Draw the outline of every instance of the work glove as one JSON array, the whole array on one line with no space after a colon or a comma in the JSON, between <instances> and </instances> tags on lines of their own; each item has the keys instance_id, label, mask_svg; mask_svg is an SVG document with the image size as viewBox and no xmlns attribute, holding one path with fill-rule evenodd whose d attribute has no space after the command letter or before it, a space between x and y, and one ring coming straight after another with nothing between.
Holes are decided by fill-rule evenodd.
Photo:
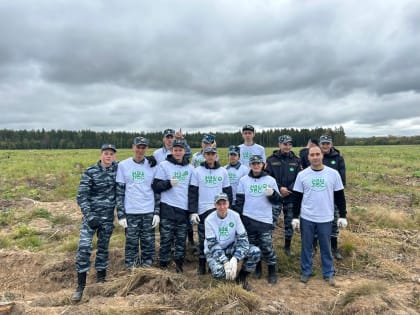
<instances>
[{"instance_id":1,"label":"work glove","mask_svg":"<svg viewBox=\"0 0 420 315\"><path fill-rule=\"evenodd\" d=\"M174 178L170 179L171 186L174 187L178 185L179 184L179 180L177 178Z\"/></svg>"},{"instance_id":2,"label":"work glove","mask_svg":"<svg viewBox=\"0 0 420 315\"><path fill-rule=\"evenodd\" d=\"M274 189L270 187L267 187L264 192L267 197L269 197L273 195L274 191Z\"/></svg>"},{"instance_id":3,"label":"work glove","mask_svg":"<svg viewBox=\"0 0 420 315\"><path fill-rule=\"evenodd\" d=\"M146 158L148 161L151 167L153 167L157 165L157 161L153 155L149 156L146 156Z\"/></svg>"},{"instance_id":4,"label":"work glove","mask_svg":"<svg viewBox=\"0 0 420 315\"><path fill-rule=\"evenodd\" d=\"M94 215L89 215L87 218L87 223L90 228L94 230L98 228L101 224L101 222L100 218Z\"/></svg>"},{"instance_id":5,"label":"work glove","mask_svg":"<svg viewBox=\"0 0 420 315\"><path fill-rule=\"evenodd\" d=\"M232 280L235 280L237 271L237 259L236 257L232 257L230 261L229 260L231 271L230 276L232 276L228 279Z\"/></svg>"},{"instance_id":6,"label":"work glove","mask_svg":"<svg viewBox=\"0 0 420 315\"><path fill-rule=\"evenodd\" d=\"M160 219L159 215L154 215L153 218L152 223L152 227L154 228L160 223Z\"/></svg>"},{"instance_id":7,"label":"work glove","mask_svg":"<svg viewBox=\"0 0 420 315\"><path fill-rule=\"evenodd\" d=\"M300 229L300 223L299 219L294 218L293 220L292 218L292 226L294 230L296 230Z\"/></svg>"},{"instance_id":8,"label":"work glove","mask_svg":"<svg viewBox=\"0 0 420 315\"><path fill-rule=\"evenodd\" d=\"M190 222L193 224L199 224L200 220L199 215L196 213L194 213L190 215Z\"/></svg>"},{"instance_id":9,"label":"work glove","mask_svg":"<svg viewBox=\"0 0 420 315\"><path fill-rule=\"evenodd\" d=\"M348 224L347 219L345 218L339 218L337 222L338 227L341 228L346 228Z\"/></svg>"},{"instance_id":10,"label":"work glove","mask_svg":"<svg viewBox=\"0 0 420 315\"><path fill-rule=\"evenodd\" d=\"M229 260L224 263L225 276L227 280L230 280L231 278L231 264Z\"/></svg>"},{"instance_id":11,"label":"work glove","mask_svg":"<svg viewBox=\"0 0 420 315\"><path fill-rule=\"evenodd\" d=\"M123 228L127 228L128 226L127 219L125 218L120 219L118 221L119 225Z\"/></svg>"}]
</instances>

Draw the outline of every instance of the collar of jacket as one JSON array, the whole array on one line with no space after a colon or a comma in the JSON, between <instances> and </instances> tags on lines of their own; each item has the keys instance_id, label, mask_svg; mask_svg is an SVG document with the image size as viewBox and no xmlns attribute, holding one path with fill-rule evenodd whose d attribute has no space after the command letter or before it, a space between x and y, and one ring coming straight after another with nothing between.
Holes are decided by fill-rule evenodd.
<instances>
[{"instance_id":1,"label":"collar of jacket","mask_svg":"<svg viewBox=\"0 0 420 315\"><path fill-rule=\"evenodd\" d=\"M166 159L170 162L176 165L179 165L184 166L188 164L189 164L189 163L188 159L184 156L182 161L180 162L179 162L174 158L172 154L171 154L169 155L168 155Z\"/></svg>"},{"instance_id":2,"label":"collar of jacket","mask_svg":"<svg viewBox=\"0 0 420 315\"><path fill-rule=\"evenodd\" d=\"M220 164L217 160L215 163L214 167L210 167L207 163L206 161L205 161L201 163L201 166L203 166L207 169L218 169L220 166Z\"/></svg>"},{"instance_id":3,"label":"collar of jacket","mask_svg":"<svg viewBox=\"0 0 420 315\"><path fill-rule=\"evenodd\" d=\"M240 168L241 164L239 161L237 164L233 165L232 164L228 164L227 169L232 168L234 168L238 170Z\"/></svg>"},{"instance_id":4,"label":"collar of jacket","mask_svg":"<svg viewBox=\"0 0 420 315\"><path fill-rule=\"evenodd\" d=\"M263 170L262 171L259 175L254 175L251 169L248 174L250 177L255 178L260 178L264 176L266 176L269 174Z\"/></svg>"}]
</instances>

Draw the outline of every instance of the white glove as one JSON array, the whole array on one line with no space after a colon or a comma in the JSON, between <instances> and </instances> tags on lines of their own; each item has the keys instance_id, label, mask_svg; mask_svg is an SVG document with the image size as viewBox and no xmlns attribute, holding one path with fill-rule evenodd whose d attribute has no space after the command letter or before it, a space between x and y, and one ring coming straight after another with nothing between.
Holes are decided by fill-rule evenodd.
<instances>
[{"instance_id":1,"label":"white glove","mask_svg":"<svg viewBox=\"0 0 420 315\"><path fill-rule=\"evenodd\" d=\"M229 260L224 263L225 276L227 280L230 280L231 278L231 265Z\"/></svg>"},{"instance_id":2,"label":"white glove","mask_svg":"<svg viewBox=\"0 0 420 315\"><path fill-rule=\"evenodd\" d=\"M338 227L341 228L346 228L348 224L347 219L345 218L339 218L337 222Z\"/></svg>"},{"instance_id":3,"label":"white glove","mask_svg":"<svg viewBox=\"0 0 420 315\"><path fill-rule=\"evenodd\" d=\"M292 218L292 226L294 230L296 230L300 228L300 223L299 219L294 218L293 220Z\"/></svg>"},{"instance_id":4,"label":"white glove","mask_svg":"<svg viewBox=\"0 0 420 315\"><path fill-rule=\"evenodd\" d=\"M121 227L126 228L128 227L127 220L126 218L122 218L124 219L119 219L118 222Z\"/></svg>"},{"instance_id":5,"label":"white glove","mask_svg":"<svg viewBox=\"0 0 420 315\"><path fill-rule=\"evenodd\" d=\"M160 219L159 215L154 215L153 218L152 223L152 227L154 228L160 223Z\"/></svg>"},{"instance_id":6,"label":"white glove","mask_svg":"<svg viewBox=\"0 0 420 315\"><path fill-rule=\"evenodd\" d=\"M177 178L174 178L170 179L171 186L174 187L178 185L179 184L179 180Z\"/></svg>"},{"instance_id":7,"label":"white glove","mask_svg":"<svg viewBox=\"0 0 420 315\"><path fill-rule=\"evenodd\" d=\"M230 263L231 270L230 277L231 275L230 280L235 280L237 271L237 259L236 257L232 257L229 263Z\"/></svg>"},{"instance_id":8,"label":"white glove","mask_svg":"<svg viewBox=\"0 0 420 315\"><path fill-rule=\"evenodd\" d=\"M199 224L200 220L199 215L196 213L194 213L190 215L190 220L192 224Z\"/></svg>"},{"instance_id":9,"label":"white glove","mask_svg":"<svg viewBox=\"0 0 420 315\"><path fill-rule=\"evenodd\" d=\"M272 196L274 192L273 188L269 187L267 187L265 191L265 195L269 197L270 196Z\"/></svg>"}]
</instances>

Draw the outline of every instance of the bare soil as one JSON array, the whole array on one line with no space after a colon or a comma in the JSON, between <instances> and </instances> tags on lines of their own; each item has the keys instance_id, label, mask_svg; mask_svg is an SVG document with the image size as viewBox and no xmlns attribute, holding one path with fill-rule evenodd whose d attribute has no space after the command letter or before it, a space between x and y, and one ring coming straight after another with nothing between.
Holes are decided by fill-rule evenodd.
<instances>
[{"instance_id":1,"label":"bare soil","mask_svg":"<svg viewBox=\"0 0 420 315\"><path fill-rule=\"evenodd\" d=\"M251 293L238 288L237 284L214 281L210 275L196 276L197 259L190 252L187 257L184 274L176 274L173 265L167 272L156 268L129 270L124 269L124 248L110 248L110 265L106 283L100 284L95 283L95 271L91 271L88 276L88 284L82 302L73 305L70 298L76 286L76 274L74 266L75 252L59 253L52 251L33 252L15 249L10 250L0 249L0 302L0 314L206 314L400 314L420 314L420 263L419 254L420 240L418 231L358 229L354 227L343 233L343 243L353 243L356 249L345 251L345 259L335 263L337 283L335 287L329 286L321 277L319 257L314 260L314 275L307 284L299 283L299 255L292 259L279 256L279 262L288 262L279 266L278 283L270 286L265 279L266 269L262 279L249 279L253 289ZM25 208L42 207L55 214L64 214L77 221L81 215L73 201L46 203L33 202L26 200L22 204ZM30 223L38 229L55 233L47 219L36 219ZM276 248L281 255L282 233L281 224L275 233ZM61 228L71 233L79 229L78 224L72 224ZM214 298L206 293L216 291ZM287 270L289 265L294 265L294 270Z\"/></svg>"}]
</instances>

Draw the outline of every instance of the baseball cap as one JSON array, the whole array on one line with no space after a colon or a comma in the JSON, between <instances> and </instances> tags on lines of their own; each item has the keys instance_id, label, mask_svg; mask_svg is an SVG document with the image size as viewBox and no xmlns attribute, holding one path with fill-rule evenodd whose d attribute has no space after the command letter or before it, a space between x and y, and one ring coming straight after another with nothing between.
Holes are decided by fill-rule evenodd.
<instances>
[{"instance_id":1,"label":"baseball cap","mask_svg":"<svg viewBox=\"0 0 420 315\"><path fill-rule=\"evenodd\" d=\"M221 200L229 200L228 195L225 193L219 193L215 196L214 201L216 203Z\"/></svg>"},{"instance_id":2,"label":"baseball cap","mask_svg":"<svg viewBox=\"0 0 420 315\"><path fill-rule=\"evenodd\" d=\"M111 144L103 144L101 147L101 151L103 151L109 149L114 150L112 151L117 152L115 145Z\"/></svg>"},{"instance_id":3,"label":"baseball cap","mask_svg":"<svg viewBox=\"0 0 420 315\"><path fill-rule=\"evenodd\" d=\"M255 128L251 125L249 124L247 124L242 127L242 132L246 130L248 130L254 132L255 132Z\"/></svg>"},{"instance_id":4,"label":"baseball cap","mask_svg":"<svg viewBox=\"0 0 420 315\"><path fill-rule=\"evenodd\" d=\"M175 134L175 130L173 129L167 128L169 129L165 129L163 132L163 133L165 137L168 136L174 136Z\"/></svg>"},{"instance_id":5,"label":"baseball cap","mask_svg":"<svg viewBox=\"0 0 420 315\"><path fill-rule=\"evenodd\" d=\"M228 148L228 153L231 154L235 154L240 155L240 148L238 146L230 145Z\"/></svg>"},{"instance_id":6,"label":"baseball cap","mask_svg":"<svg viewBox=\"0 0 420 315\"><path fill-rule=\"evenodd\" d=\"M202 139L202 142L209 144L210 144L214 143L215 139L215 135L211 133L207 134L205 134Z\"/></svg>"},{"instance_id":7,"label":"baseball cap","mask_svg":"<svg viewBox=\"0 0 420 315\"><path fill-rule=\"evenodd\" d=\"M332 143L332 137L329 135L322 135L319 140L319 143Z\"/></svg>"},{"instance_id":8,"label":"baseball cap","mask_svg":"<svg viewBox=\"0 0 420 315\"><path fill-rule=\"evenodd\" d=\"M137 146L139 145L143 145L148 146L148 139L140 136L139 137L135 137L133 141L133 144Z\"/></svg>"},{"instance_id":9,"label":"baseball cap","mask_svg":"<svg viewBox=\"0 0 420 315\"><path fill-rule=\"evenodd\" d=\"M262 163L264 162L263 159L261 155L252 155L250 159L249 160L249 164L258 163Z\"/></svg>"},{"instance_id":10,"label":"baseball cap","mask_svg":"<svg viewBox=\"0 0 420 315\"><path fill-rule=\"evenodd\" d=\"M278 140L279 143L283 144L287 143L291 143L292 141L292 137L288 135L281 135Z\"/></svg>"},{"instance_id":11,"label":"baseball cap","mask_svg":"<svg viewBox=\"0 0 420 315\"><path fill-rule=\"evenodd\" d=\"M217 153L217 148L215 147L206 147L205 149L204 147L203 153Z\"/></svg>"},{"instance_id":12,"label":"baseball cap","mask_svg":"<svg viewBox=\"0 0 420 315\"><path fill-rule=\"evenodd\" d=\"M177 147L181 147L185 149L185 141L181 139L175 139L172 144L172 147L179 146Z\"/></svg>"}]
</instances>

